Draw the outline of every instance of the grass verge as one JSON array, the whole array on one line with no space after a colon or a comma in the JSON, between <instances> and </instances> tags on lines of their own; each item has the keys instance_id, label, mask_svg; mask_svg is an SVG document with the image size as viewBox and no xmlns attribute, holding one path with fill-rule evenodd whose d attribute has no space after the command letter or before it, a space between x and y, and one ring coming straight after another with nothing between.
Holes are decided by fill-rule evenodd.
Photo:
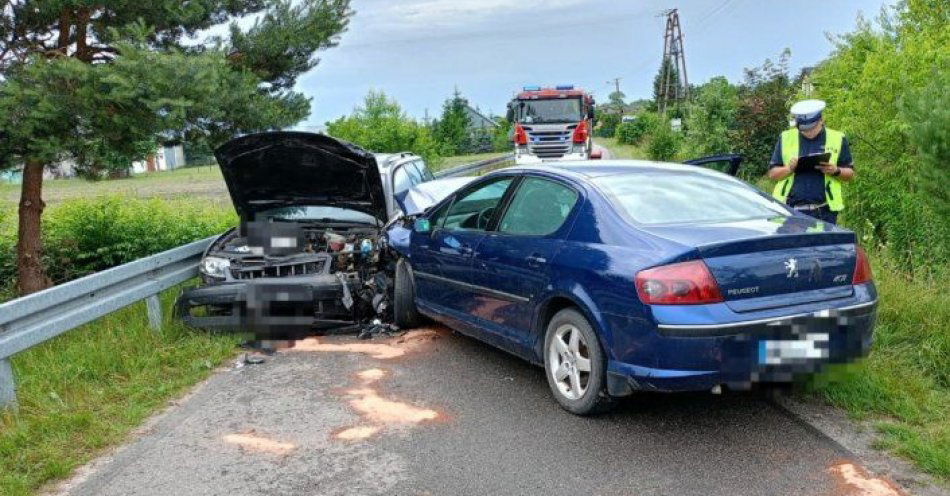
<instances>
[{"instance_id":1,"label":"grass verge","mask_svg":"<svg viewBox=\"0 0 950 496\"><path fill-rule=\"evenodd\" d=\"M173 398L209 375L214 368L235 353L236 338L191 331L168 319L177 288L162 294L166 320L162 333L154 333L148 328L144 303L138 303L83 326L13 357L12 364L17 381L19 410L0 412L0 495L30 495L45 483L68 476L73 469L87 462L109 447L125 440L133 429Z\"/></svg>"},{"instance_id":2,"label":"grass verge","mask_svg":"<svg viewBox=\"0 0 950 496\"><path fill-rule=\"evenodd\" d=\"M628 159L647 160L647 153L640 147L632 145L620 144L616 138L594 138L595 143L608 149L611 154L611 159Z\"/></svg>"},{"instance_id":3,"label":"grass verge","mask_svg":"<svg viewBox=\"0 0 950 496\"><path fill-rule=\"evenodd\" d=\"M880 301L872 351L867 358L857 363L833 369L815 378L809 389L812 393L845 410L854 418L869 421L880 434L879 448L883 448L912 460L919 468L940 478L945 482L950 482L950 359L950 285L945 278L929 275L912 276L904 272L884 253L871 253L871 259Z\"/></svg>"}]
</instances>

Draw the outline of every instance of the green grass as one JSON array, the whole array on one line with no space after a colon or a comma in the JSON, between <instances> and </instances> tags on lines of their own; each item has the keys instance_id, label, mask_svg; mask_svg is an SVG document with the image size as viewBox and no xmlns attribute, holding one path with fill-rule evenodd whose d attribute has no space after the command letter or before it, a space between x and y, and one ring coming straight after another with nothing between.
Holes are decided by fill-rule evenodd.
<instances>
[{"instance_id":1,"label":"green grass","mask_svg":"<svg viewBox=\"0 0 950 496\"><path fill-rule=\"evenodd\" d=\"M44 181L43 196L46 204L55 204L68 199L116 194L144 198L156 197L170 199L186 197L224 204L230 204L226 188L220 170L217 166L202 166L139 174L127 178L97 181L93 182L78 178L51 180ZM484 153L445 157L431 168L439 170L502 155L504 153ZM15 206L19 202L20 185L0 181L0 204Z\"/></svg>"},{"instance_id":2,"label":"green grass","mask_svg":"<svg viewBox=\"0 0 950 496\"><path fill-rule=\"evenodd\" d=\"M154 333L147 327L144 304L139 303L109 315L13 357L12 363L17 380L19 409L0 413L0 495L31 495L45 483L68 476L73 469L89 461L106 448L124 441L132 430L167 402L210 374L213 369L235 353L236 338L229 336L216 336L188 330L168 318L170 307L177 290L170 290L163 295L166 323L161 334Z\"/></svg>"},{"instance_id":3,"label":"green grass","mask_svg":"<svg viewBox=\"0 0 950 496\"><path fill-rule=\"evenodd\" d=\"M438 164L430 165L433 171L436 171L483 160L504 155L504 152L492 152L488 153L470 154L442 158Z\"/></svg>"},{"instance_id":4,"label":"green grass","mask_svg":"<svg viewBox=\"0 0 950 496\"><path fill-rule=\"evenodd\" d=\"M616 138L594 138L594 142L608 149L611 154L611 159L637 159L648 160L646 152L640 147L632 145L619 144Z\"/></svg>"},{"instance_id":5,"label":"green grass","mask_svg":"<svg viewBox=\"0 0 950 496\"><path fill-rule=\"evenodd\" d=\"M885 253L871 253L871 259L880 301L872 351L868 358L858 363L835 369L815 379L810 391L844 410L856 418L870 421L880 434L880 446L912 460L922 469L950 483L950 285L946 277L927 275L912 276L903 272Z\"/></svg>"},{"instance_id":6,"label":"green grass","mask_svg":"<svg viewBox=\"0 0 950 496\"><path fill-rule=\"evenodd\" d=\"M872 350L867 358L856 363L836 368L814 378L806 392L843 409L853 418L870 421L879 434L879 447L909 459L921 469L936 476L944 482L950 482L950 268L936 268L930 274L908 274L882 249L869 252L879 295L878 317ZM598 138L597 142L610 149L615 158L643 159L646 153L636 147L617 144L615 139ZM770 192L772 183L764 178L754 184L761 189Z\"/></svg>"}]
</instances>

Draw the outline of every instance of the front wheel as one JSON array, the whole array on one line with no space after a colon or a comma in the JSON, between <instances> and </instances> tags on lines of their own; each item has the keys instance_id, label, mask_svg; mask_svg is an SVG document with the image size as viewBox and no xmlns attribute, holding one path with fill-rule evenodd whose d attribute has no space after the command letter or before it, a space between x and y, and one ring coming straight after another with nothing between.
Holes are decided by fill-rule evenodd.
<instances>
[{"instance_id":1,"label":"front wheel","mask_svg":"<svg viewBox=\"0 0 950 496\"><path fill-rule=\"evenodd\" d=\"M596 335L586 318L575 309L565 309L557 313L548 323L545 340L545 371L550 388L555 398L562 407L576 415L588 415L602 411L610 406L610 398L605 390L606 360Z\"/></svg>"},{"instance_id":2,"label":"front wheel","mask_svg":"<svg viewBox=\"0 0 950 496\"><path fill-rule=\"evenodd\" d=\"M416 327L423 323L423 318L417 309L415 302L415 292L414 281L411 269L408 262L404 259L398 259L395 271L393 307L394 321L397 326L404 329Z\"/></svg>"}]
</instances>

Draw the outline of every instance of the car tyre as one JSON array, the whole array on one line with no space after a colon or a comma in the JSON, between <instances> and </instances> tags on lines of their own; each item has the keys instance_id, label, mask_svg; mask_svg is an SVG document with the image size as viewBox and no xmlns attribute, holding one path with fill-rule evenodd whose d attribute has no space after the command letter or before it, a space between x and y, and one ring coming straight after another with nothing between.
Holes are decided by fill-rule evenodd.
<instances>
[{"instance_id":1,"label":"car tyre","mask_svg":"<svg viewBox=\"0 0 950 496\"><path fill-rule=\"evenodd\" d=\"M555 398L564 409L577 415L590 415L608 410L613 404L606 390L606 359L596 334L589 322L579 311L569 308L560 311L552 317L547 326L544 347L544 357L545 373L549 386Z\"/></svg>"},{"instance_id":2,"label":"car tyre","mask_svg":"<svg viewBox=\"0 0 950 496\"><path fill-rule=\"evenodd\" d=\"M411 328L416 327L423 323L424 319L417 309L415 302L415 289L413 276L411 268L408 262L404 259L399 259L396 265L394 287L394 299L393 303L394 321L397 326L401 328Z\"/></svg>"}]
</instances>

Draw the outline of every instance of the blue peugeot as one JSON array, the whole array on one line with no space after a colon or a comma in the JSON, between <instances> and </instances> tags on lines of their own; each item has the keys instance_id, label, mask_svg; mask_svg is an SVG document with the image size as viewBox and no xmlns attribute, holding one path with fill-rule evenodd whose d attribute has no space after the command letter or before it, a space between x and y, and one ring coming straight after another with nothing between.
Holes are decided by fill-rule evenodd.
<instances>
[{"instance_id":1,"label":"blue peugeot","mask_svg":"<svg viewBox=\"0 0 950 496\"><path fill-rule=\"evenodd\" d=\"M611 399L638 391L683 391L743 389L757 382L785 382L829 364L851 361L867 353L875 320L877 297L868 262L853 232L799 214L740 180L718 172L689 165L633 161L597 161L502 169L477 179L428 208L389 225L386 242L396 256L393 305L396 323L406 328L427 317L542 366L555 399L568 411L583 415L604 409Z\"/></svg>"}]
</instances>

